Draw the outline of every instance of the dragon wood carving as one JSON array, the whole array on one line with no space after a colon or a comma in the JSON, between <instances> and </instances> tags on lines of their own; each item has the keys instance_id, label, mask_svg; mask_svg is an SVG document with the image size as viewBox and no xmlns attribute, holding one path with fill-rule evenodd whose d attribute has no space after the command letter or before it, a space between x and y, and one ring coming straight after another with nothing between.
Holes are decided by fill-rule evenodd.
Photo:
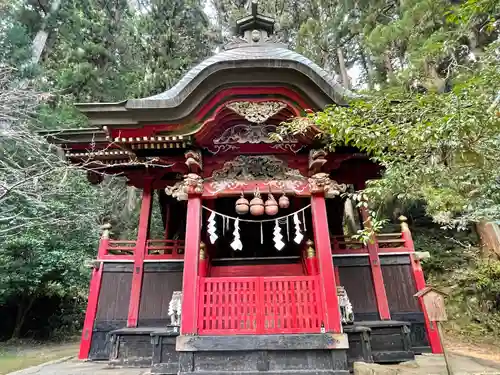
<instances>
[{"instance_id":1,"label":"dragon wood carving","mask_svg":"<svg viewBox=\"0 0 500 375\"><path fill-rule=\"evenodd\" d=\"M274 140L271 135L277 131L277 126L270 124L262 124L258 125L252 124L237 124L224 130L221 135L213 139L213 149L207 148L210 152L215 154L238 149L238 145L245 144L269 144L275 149L288 150L296 154L303 147L294 136L285 136L282 140L278 141Z\"/></svg>"},{"instance_id":2,"label":"dragon wood carving","mask_svg":"<svg viewBox=\"0 0 500 375\"><path fill-rule=\"evenodd\" d=\"M326 198L333 198L337 196L346 191L347 187L345 184L339 184L335 181L330 179L329 175L326 173L317 173L309 178L309 187L312 194L324 193Z\"/></svg>"},{"instance_id":3,"label":"dragon wood carving","mask_svg":"<svg viewBox=\"0 0 500 375\"><path fill-rule=\"evenodd\" d=\"M305 180L298 170L290 168L286 165L284 161L274 156L249 156L241 155L230 161L225 163L222 169L214 171L211 178L212 181L231 180L245 181L256 180Z\"/></svg>"},{"instance_id":4,"label":"dragon wood carving","mask_svg":"<svg viewBox=\"0 0 500 375\"><path fill-rule=\"evenodd\" d=\"M175 198L180 201L188 199L189 194L203 194L203 178L195 173L190 173L185 175L183 181L178 181L175 185L171 186L167 186L165 189L166 194L171 196Z\"/></svg>"}]
</instances>

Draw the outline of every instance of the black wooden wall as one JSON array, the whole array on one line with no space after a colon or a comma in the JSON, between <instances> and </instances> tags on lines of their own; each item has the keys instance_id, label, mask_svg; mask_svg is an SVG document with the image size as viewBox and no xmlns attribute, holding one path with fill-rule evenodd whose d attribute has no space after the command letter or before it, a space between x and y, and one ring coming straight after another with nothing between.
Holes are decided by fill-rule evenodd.
<instances>
[{"instance_id":1,"label":"black wooden wall","mask_svg":"<svg viewBox=\"0 0 500 375\"><path fill-rule=\"evenodd\" d=\"M108 360L110 347L108 333L113 330L126 327L129 307L133 267L133 263L105 263L104 266L96 316L93 332L89 359L96 360ZM144 272L139 312L138 327L153 326L165 327L170 321L168 310L173 291L182 291L182 278L183 262L156 262L144 264Z\"/></svg>"},{"instance_id":2,"label":"black wooden wall","mask_svg":"<svg viewBox=\"0 0 500 375\"><path fill-rule=\"evenodd\" d=\"M129 304L132 278L132 263L104 263L102 279L98 302L96 318L93 331L91 347L89 358L95 360L107 360L109 357L109 341L107 337L109 332L116 329L125 327L127 322Z\"/></svg>"},{"instance_id":3,"label":"black wooden wall","mask_svg":"<svg viewBox=\"0 0 500 375\"><path fill-rule=\"evenodd\" d=\"M412 343L416 352L428 351L429 347L425 331L424 318L417 300L413 295L417 292L411 267L409 255L380 255L380 261L391 317L394 320L408 321L412 323L411 329ZM340 280L338 284L345 287L350 300L353 306L356 321L371 320L380 320L378 312L368 256L353 256L351 257L334 257L334 264L338 267Z\"/></svg>"},{"instance_id":4,"label":"black wooden wall","mask_svg":"<svg viewBox=\"0 0 500 375\"><path fill-rule=\"evenodd\" d=\"M183 262L165 262L163 263L145 263L144 268L143 284L141 294L138 322L138 326L159 327L163 327L171 322L168 315L169 303L172 297L173 291L182 291Z\"/></svg>"}]
</instances>

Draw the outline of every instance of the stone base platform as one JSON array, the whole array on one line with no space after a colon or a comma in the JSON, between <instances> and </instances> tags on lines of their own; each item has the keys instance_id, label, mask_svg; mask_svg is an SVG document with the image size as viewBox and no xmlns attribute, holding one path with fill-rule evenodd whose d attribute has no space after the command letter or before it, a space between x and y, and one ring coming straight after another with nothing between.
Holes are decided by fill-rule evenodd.
<instances>
[{"instance_id":1,"label":"stone base platform","mask_svg":"<svg viewBox=\"0 0 500 375\"><path fill-rule=\"evenodd\" d=\"M363 321L354 323L352 327L366 327L370 329L370 343L372 354L373 362L378 363L396 363L413 360L415 359L415 355L411 347L410 327L411 323L407 322L390 320L388 321Z\"/></svg>"},{"instance_id":2,"label":"stone base platform","mask_svg":"<svg viewBox=\"0 0 500 375\"><path fill-rule=\"evenodd\" d=\"M296 335L252 335L230 336L178 336L176 348L180 355L179 360L179 375L197 374L202 375L234 375L238 374L251 375L275 375L279 374L302 375L345 375L349 374L347 362L347 336L343 334L298 334Z\"/></svg>"}]
</instances>

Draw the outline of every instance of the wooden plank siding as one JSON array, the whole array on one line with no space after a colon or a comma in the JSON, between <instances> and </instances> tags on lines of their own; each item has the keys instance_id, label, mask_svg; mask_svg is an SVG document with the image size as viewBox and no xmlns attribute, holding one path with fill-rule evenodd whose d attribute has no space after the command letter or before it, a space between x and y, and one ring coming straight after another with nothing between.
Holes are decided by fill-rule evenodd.
<instances>
[{"instance_id":1,"label":"wooden plank siding","mask_svg":"<svg viewBox=\"0 0 500 375\"><path fill-rule=\"evenodd\" d=\"M368 265L364 266L338 266L340 279L338 284L344 286L351 302L356 318L356 314L365 314L373 313L378 316L376 300L372 280L370 267Z\"/></svg>"},{"instance_id":2,"label":"wooden plank siding","mask_svg":"<svg viewBox=\"0 0 500 375\"><path fill-rule=\"evenodd\" d=\"M127 319L130 296L132 277L132 272L107 272L106 267L104 270L99 298L96 318L96 322L103 321L126 321Z\"/></svg>"},{"instance_id":3,"label":"wooden plank siding","mask_svg":"<svg viewBox=\"0 0 500 375\"><path fill-rule=\"evenodd\" d=\"M182 271L157 270L149 273L145 268L139 311L139 326L163 326L169 323L170 319L168 315L169 304L172 297L173 291L182 291L182 279L183 275Z\"/></svg>"},{"instance_id":4,"label":"wooden plank siding","mask_svg":"<svg viewBox=\"0 0 500 375\"><path fill-rule=\"evenodd\" d=\"M420 312L418 301L414 296L417 291L410 264L396 264L394 265L382 265L382 272L388 300L391 313L412 312Z\"/></svg>"},{"instance_id":5,"label":"wooden plank siding","mask_svg":"<svg viewBox=\"0 0 500 375\"><path fill-rule=\"evenodd\" d=\"M128 310L132 281L132 264L116 263L106 263L104 266L95 322L93 332L89 358L93 360L107 360L109 357L110 346L109 344L108 333L113 330L125 327L127 322Z\"/></svg>"}]
</instances>

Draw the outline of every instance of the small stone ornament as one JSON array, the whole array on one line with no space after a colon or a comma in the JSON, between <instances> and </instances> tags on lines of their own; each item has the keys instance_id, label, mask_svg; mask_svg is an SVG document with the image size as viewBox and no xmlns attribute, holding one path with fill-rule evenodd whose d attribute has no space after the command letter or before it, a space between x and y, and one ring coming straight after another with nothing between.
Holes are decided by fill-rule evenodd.
<instances>
[{"instance_id":1,"label":"small stone ornament","mask_svg":"<svg viewBox=\"0 0 500 375\"><path fill-rule=\"evenodd\" d=\"M290 206L290 202L288 197L283 193L283 194L279 199L279 207L283 209L285 209L289 207Z\"/></svg>"},{"instance_id":2,"label":"small stone ornament","mask_svg":"<svg viewBox=\"0 0 500 375\"><path fill-rule=\"evenodd\" d=\"M272 194L268 194L268 198L265 203L265 213L268 215L273 216L277 214L278 212L278 204Z\"/></svg>"},{"instance_id":3,"label":"small stone ornament","mask_svg":"<svg viewBox=\"0 0 500 375\"><path fill-rule=\"evenodd\" d=\"M265 210L264 203L258 190L256 190L254 194L254 198L250 201L250 213L254 216L259 216L263 215Z\"/></svg>"},{"instance_id":4,"label":"small stone ornament","mask_svg":"<svg viewBox=\"0 0 500 375\"><path fill-rule=\"evenodd\" d=\"M241 196L236 202L235 210L238 215L244 215L248 213L249 211L249 202L244 196L242 192Z\"/></svg>"},{"instance_id":5,"label":"small stone ornament","mask_svg":"<svg viewBox=\"0 0 500 375\"><path fill-rule=\"evenodd\" d=\"M182 292L180 291L174 291L171 299L169 305L168 315L170 316L171 320L171 325L174 326L180 326L181 318L182 296Z\"/></svg>"},{"instance_id":6,"label":"small stone ornament","mask_svg":"<svg viewBox=\"0 0 500 375\"><path fill-rule=\"evenodd\" d=\"M343 324L352 324L354 321L354 315L352 305L349 299L346 291L343 286L337 286L337 293L339 302L339 306L341 314L341 320Z\"/></svg>"}]
</instances>

